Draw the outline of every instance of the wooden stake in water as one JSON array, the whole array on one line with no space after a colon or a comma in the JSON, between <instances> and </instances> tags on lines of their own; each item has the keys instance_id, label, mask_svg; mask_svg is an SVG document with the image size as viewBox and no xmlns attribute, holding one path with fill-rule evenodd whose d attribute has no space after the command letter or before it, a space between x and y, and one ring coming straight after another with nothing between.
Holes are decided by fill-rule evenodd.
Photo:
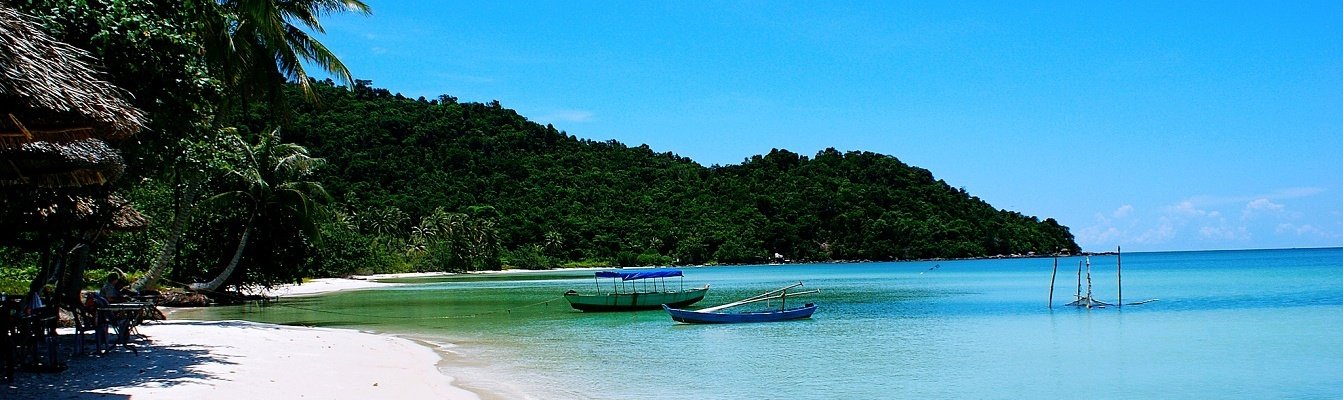
<instances>
[{"instance_id":1,"label":"wooden stake in water","mask_svg":"<svg viewBox=\"0 0 1343 400\"><path fill-rule=\"evenodd\" d=\"M1091 273L1091 268L1089 260L1089 257L1087 257L1086 262L1087 272L1086 270L1087 290L1087 308L1091 308L1093 304L1092 286Z\"/></svg>"},{"instance_id":2,"label":"wooden stake in water","mask_svg":"<svg viewBox=\"0 0 1343 400\"><path fill-rule=\"evenodd\" d=\"M1055 280L1057 272L1058 260L1057 256L1055 256L1054 259L1053 271L1051 275L1051 284L1049 294L1049 308L1052 308L1052 298L1054 290Z\"/></svg>"},{"instance_id":3,"label":"wooden stake in water","mask_svg":"<svg viewBox=\"0 0 1343 400\"><path fill-rule=\"evenodd\" d=\"M1123 304L1122 297L1122 246L1117 246L1117 270L1118 292L1118 298L1116 306L1121 308Z\"/></svg>"},{"instance_id":4,"label":"wooden stake in water","mask_svg":"<svg viewBox=\"0 0 1343 400\"><path fill-rule=\"evenodd\" d=\"M1080 260L1078 264L1077 279L1077 288L1075 298L1081 300L1081 290L1082 268L1083 263Z\"/></svg>"}]
</instances>

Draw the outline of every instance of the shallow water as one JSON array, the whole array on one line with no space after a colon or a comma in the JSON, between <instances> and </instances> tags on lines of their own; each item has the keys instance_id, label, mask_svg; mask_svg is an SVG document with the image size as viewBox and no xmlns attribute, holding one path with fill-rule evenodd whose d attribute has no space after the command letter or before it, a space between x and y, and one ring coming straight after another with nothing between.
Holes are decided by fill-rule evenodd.
<instances>
[{"instance_id":1,"label":"shallow water","mask_svg":"<svg viewBox=\"0 0 1343 400\"><path fill-rule=\"evenodd\" d=\"M830 398L1343 398L1343 249L1307 249L1124 254L1122 261L1124 302L1160 299L1143 305L1087 310L1063 306L1077 291L1078 257L1060 259L1052 310L1048 303L1052 258L1023 259L687 268L685 281L667 280L668 285L713 285L702 306L723 303L799 281L823 291L807 300L821 306L812 319L777 323L703 326L675 324L662 312L583 313L570 310L559 295L567 289L592 290L591 272L559 272L441 278L399 287L285 299L277 305L216 308L178 316L211 319L233 318L276 323L349 327L450 343L445 371L469 388L512 398ZM1091 257L1094 296L1108 302L1117 298L1115 256Z\"/></svg>"}]
</instances>

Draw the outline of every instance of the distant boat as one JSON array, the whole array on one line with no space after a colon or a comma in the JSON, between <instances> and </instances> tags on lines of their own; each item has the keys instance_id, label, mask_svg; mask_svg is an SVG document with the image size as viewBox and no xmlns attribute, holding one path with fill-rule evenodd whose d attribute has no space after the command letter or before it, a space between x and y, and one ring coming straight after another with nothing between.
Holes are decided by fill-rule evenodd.
<instances>
[{"instance_id":1,"label":"distant boat","mask_svg":"<svg viewBox=\"0 0 1343 400\"><path fill-rule=\"evenodd\" d=\"M786 291L803 285L799 283L734 302L718 306L697 310L678 309L668 305L661 306L671 317L675 322L703 324L770 322L810 318L817 309L814 303L807 303L800 307L787 308L787 297L816 293L820 290L814 290L792 293ZM780 308L768 310L736 312L722 312L722 310L747 304L778 299Z\"/></svg>"},{"instance_id":2,"label":"distant boat","mask_svg":"<svg viewBox=\"0 0 1343 400\"><path fill-rule=\"evenodd\" d=\"M684 276L681 270L663 269L657 270L630 272L618 271L600 271L595 273L594 280L597 290L595 294L582 294L574 290L567 291L564 296L574 309L589 312L612 311L654 310L665 304L680 307L691 305L703 299L710 286L706 284L702 287L685 289L679 285L675 290L669 288L664 278ZM609 292L603 292L603 287L598 278L612 278Z\"/></svg>"}]
</instances>

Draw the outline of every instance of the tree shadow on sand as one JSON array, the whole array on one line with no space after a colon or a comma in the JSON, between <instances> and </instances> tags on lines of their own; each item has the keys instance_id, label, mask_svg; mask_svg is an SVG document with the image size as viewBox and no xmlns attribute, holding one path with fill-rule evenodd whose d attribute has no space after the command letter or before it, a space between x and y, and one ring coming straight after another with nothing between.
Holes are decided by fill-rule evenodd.
<instances>
[{"instance_id":1,"label":"tree shadow on sand","mask_svg":"<svg viewBox=\"0 0 1343 400\"><path fill-rule=\"evenodd\" d=\"M67 360L68 370L58 373L19 373L12 384L0 384L0 399L130 399L128 395L108 393L118 388L137 387L165 388L189 383L203 384L226 379L200 372L196 367L207 363L233 365L237 364L211 352L212 346L189 344L166 345L154 344L151 337L139 336L133 345L134 349L119 346L101 355L78 355ZM75 348L71 335L64 335L61 349L68 352ZM201 322L200 324L229 325L225 323ZM198 324L194 322L173 322L179 324Z\"/></svg>"}]
</instances>

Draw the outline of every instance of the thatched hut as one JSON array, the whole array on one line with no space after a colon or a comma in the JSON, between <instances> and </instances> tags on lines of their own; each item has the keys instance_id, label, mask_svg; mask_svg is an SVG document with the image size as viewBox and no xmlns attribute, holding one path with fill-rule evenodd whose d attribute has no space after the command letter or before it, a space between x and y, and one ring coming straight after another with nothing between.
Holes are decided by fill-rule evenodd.
<instances>
[{"instance_id":1,"label":"thatched hut","mask_svg":"<svg viewBox=\"0 0 1343 400\"><path fill-rule=\"evenodd\" d=\"M58 304L76 300L89 245L105 231L143 228L148 222L122 199L112 195L108 183L122 173L125 161L106 141L128 138L144 127L146 115L126 102L126 93L104 80L90 65L90 54L50 37L35 21L6 4L0 2L0 197L0 243L21 246L41 253L41 271L33 281L33 291L52 281L57 284Z\"/></svg>"},{"instance_id":2,"label":"thatched hut","mask_svg":"<svg viewBox=\"0 0 1343 400\"><path fill-rule=\"evenodd\" d=\"M103 140L125 138L139 131L144 124L145 114L124 101L124 92L100 78L85 60L92 59L86 52L55 40L30 19L8 6L0 4L0 159L7 161L0 168L0 186L70 187L105 183L121 172L123 161Z\"/></svg>"}]
</instances>

